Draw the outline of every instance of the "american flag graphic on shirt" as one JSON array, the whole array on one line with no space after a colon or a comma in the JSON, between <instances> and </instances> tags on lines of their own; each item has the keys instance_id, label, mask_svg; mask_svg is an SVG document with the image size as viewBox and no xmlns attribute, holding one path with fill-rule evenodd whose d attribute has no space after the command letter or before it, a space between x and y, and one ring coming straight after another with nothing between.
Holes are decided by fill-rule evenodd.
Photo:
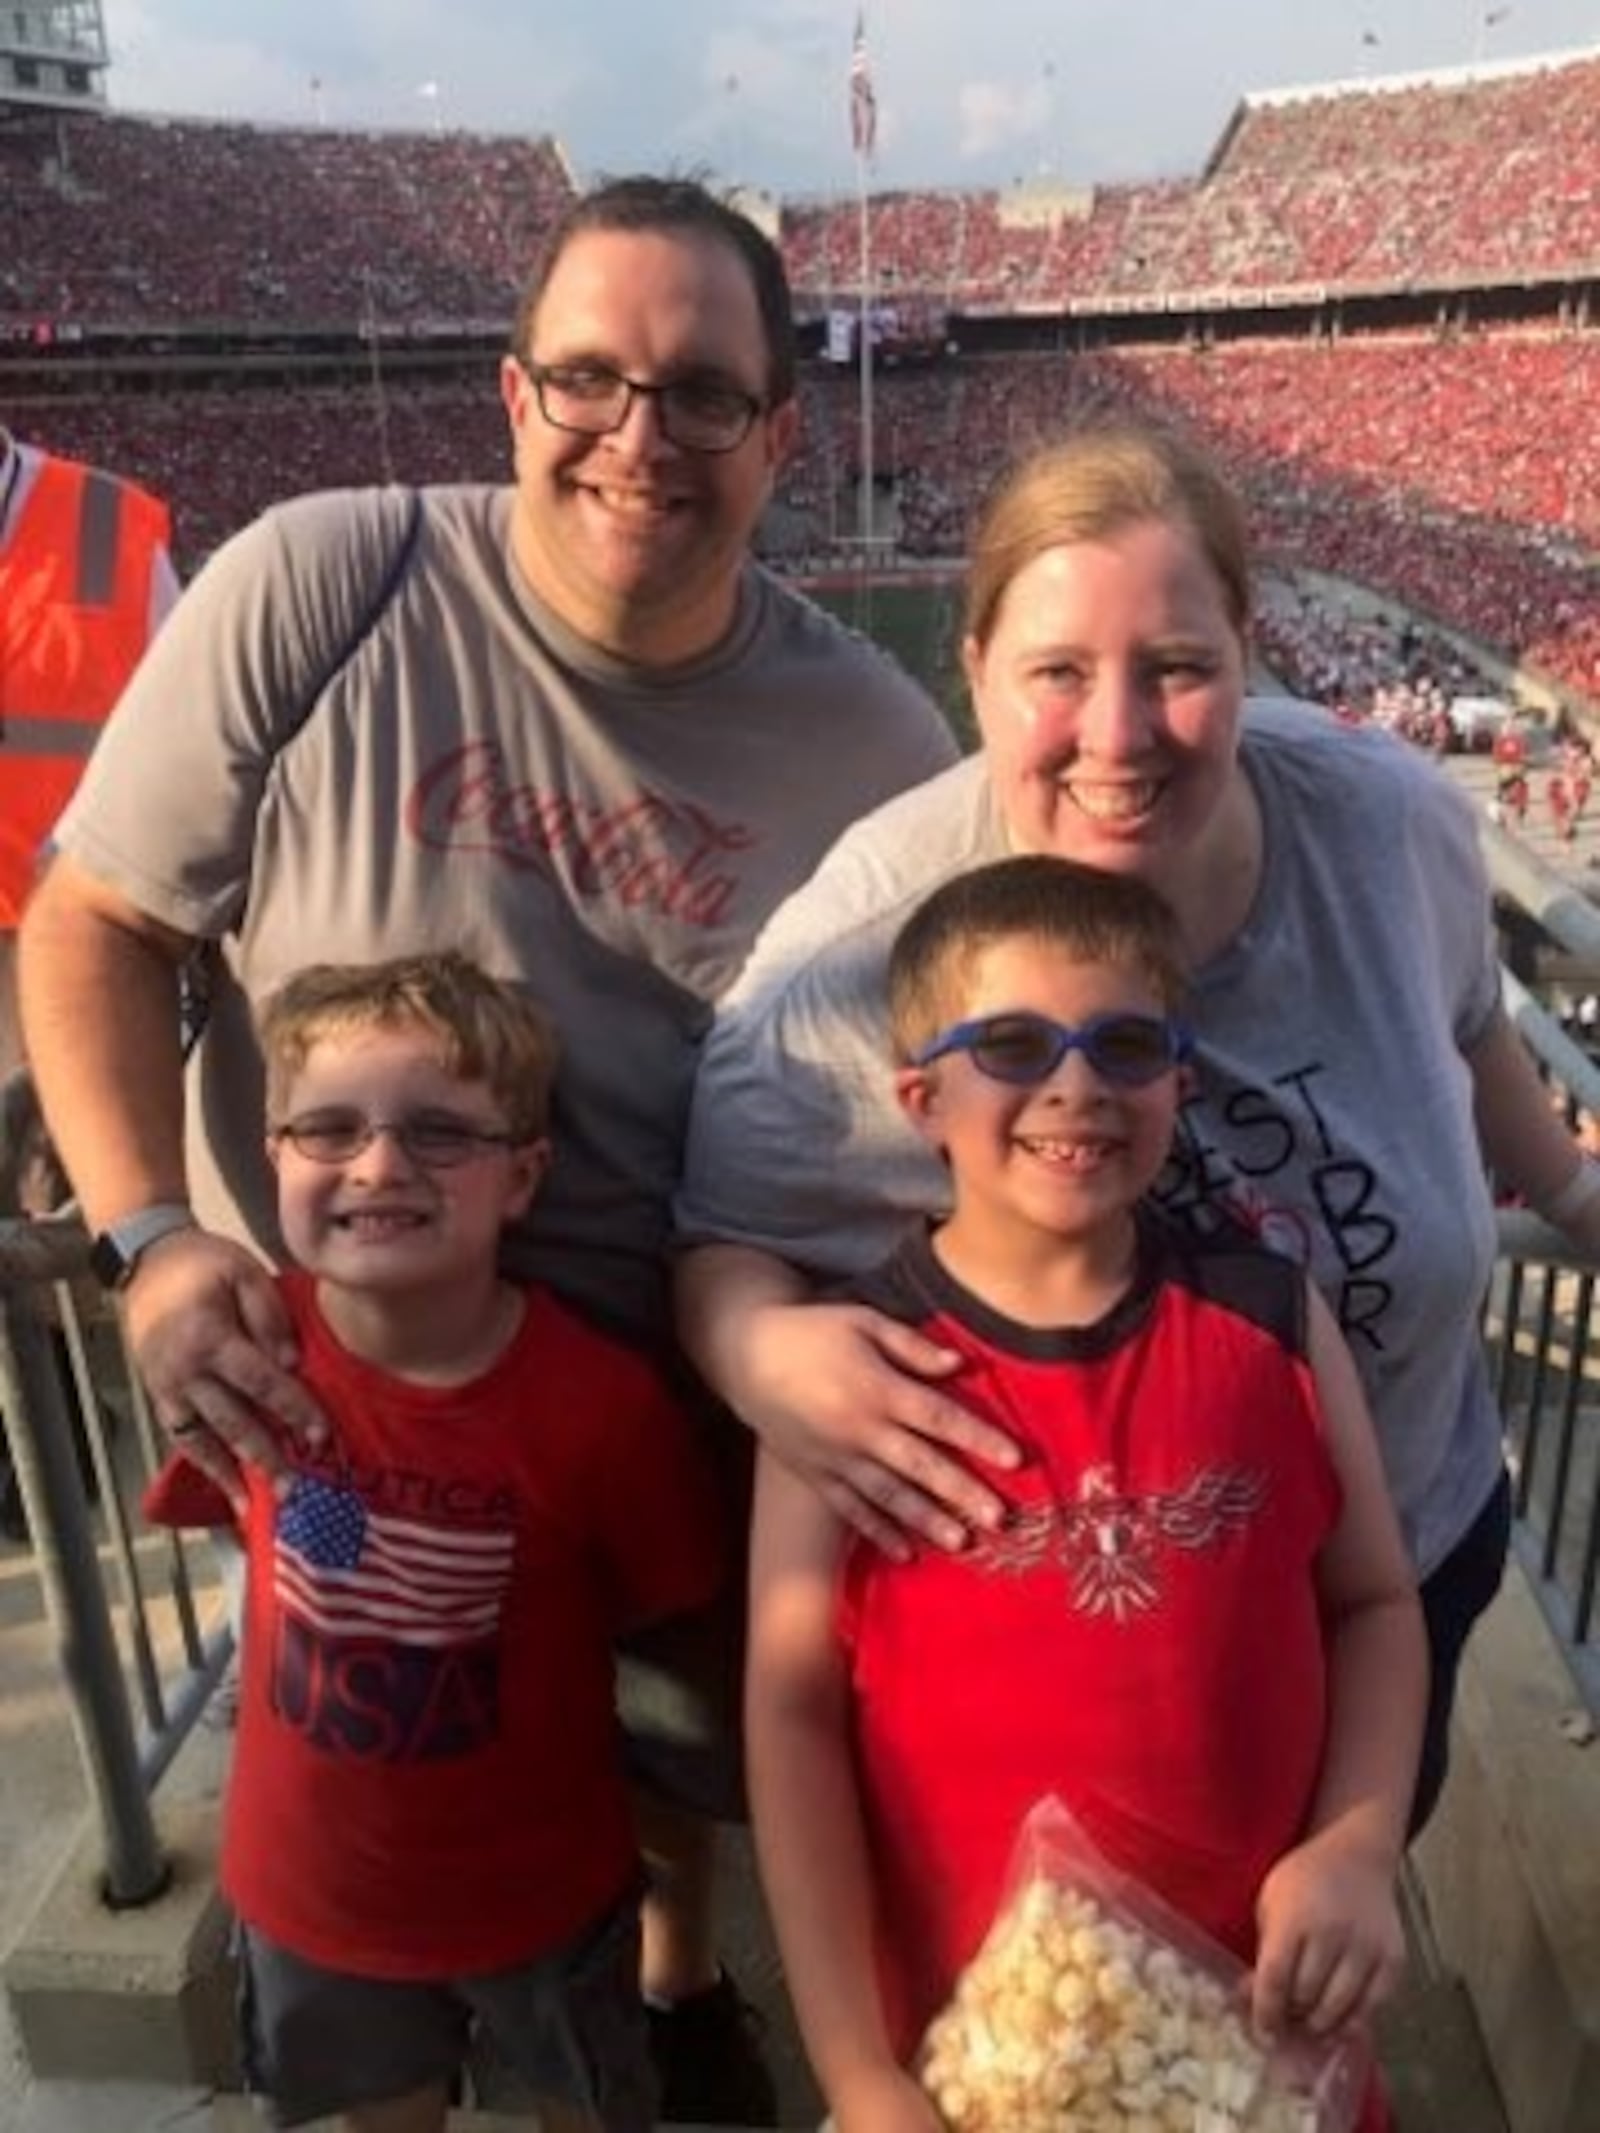
<instances>
[{"instance_id":1,"label":"american flag graphic on shirt","mask_svg":"<svg viewBox=\"0 0 1600 2133\"><path fill-rule=\"evenodd\" d=\"M276 1512L275 1590L281 1608L324 1637L373 1637L389 1643L436 1648L475 1643L494 1632L512 1571L514 1540L510 1529L479 1530L445 1527L370 1509L354 1492L325 1481L301 1476Z\"/></svg>"}]
</instances>

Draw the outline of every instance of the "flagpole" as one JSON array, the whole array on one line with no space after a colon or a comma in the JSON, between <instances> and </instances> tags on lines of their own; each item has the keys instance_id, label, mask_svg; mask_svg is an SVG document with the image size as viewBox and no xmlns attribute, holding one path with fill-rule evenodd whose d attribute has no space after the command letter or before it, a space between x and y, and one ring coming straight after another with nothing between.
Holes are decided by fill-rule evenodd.
<instances>
[{"instance_id":1,"label":"flagpole","mask_svg":"<svg viewBox=\"0 0 1600 2133\"><path fill-rule=\"evenodd\" d=\"M363 267L363 330L368 341L370 377L381 468L385 483L392 485L396 479L390 446L389 428L380 343L380 329L370 269Z\"/></svg>"},{"instance_id":2,"label":"flagpole","mask_svg":"<svg viewBox=\"0 0 1600 2133\"><path fill-rule=\"evenodd\" d=\"M851 136L857 171L859 304L858 309L859 445L858 533L864 569L875 530L875 460L873 419L872 304L872 268L867 169L873 157L876 133L876 103L866 45L864 5L858 7L849 74Z\"/></svg>"},{"instance_id":3,"label":"flagpole","mask_svg":"<svg viewBox=\"0 0 1600 2133\"><path fill-rule=\"evenodd\" d=\"M864 559L869 553L874 530L874 473L875 457L872 348L871 245L866 153L857 151L860 300L858 342L860 441L860 489L858 499L858 525Z\"/></svg>"}]
</instances>

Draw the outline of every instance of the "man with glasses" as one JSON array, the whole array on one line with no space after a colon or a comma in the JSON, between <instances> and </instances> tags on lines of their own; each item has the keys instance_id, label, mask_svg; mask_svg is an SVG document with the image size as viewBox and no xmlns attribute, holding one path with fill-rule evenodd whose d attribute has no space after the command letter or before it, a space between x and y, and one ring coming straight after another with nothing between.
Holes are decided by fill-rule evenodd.
<instances>
[{"instance_id":1,"label":"man with glasses","mask_svg":"<svg viewBox=\"0 0 1600 2133\"><path fill-rule=\"evenodd\" d=\"M262 1261L281 1251L260 1135L261 1068L249 1010L308 957L345 963L454 946L498 976L533 982L565 1034L555 1109L561 1156L510 1253L511 1264L636 1341L664 1341L668 1327L664 1250L697 1045L763 922L857 813L946 765L955 751L935 710L897 669L752 562L748 543L797 434L793 331L781 256L755 225L691 182L632 177L579 199L556 230L521 306L500 378L517 468L513 486L314 495L277 508L225 547L180 607L116 713L70 811L24 938L24 1008L46 1105L164 1425L218 1479L240 1458L276 1461L275 1428L318 1428ZM658 2025L669 2116L715 2124L770 2116L756 2061L740 2085L732 1997L717 1969L710 1928L708 1814L734 1807L727 1736L737 1665L718 1668L724 1708L679 1668L633 1669L623 1702L640 1767L683 1809L650 1836L664 1868L646 1918L645 1990L673 2014ZM179 970L200 963L210 1007L183 1098L175 1000Z\"/></svg>"}]
</instances>

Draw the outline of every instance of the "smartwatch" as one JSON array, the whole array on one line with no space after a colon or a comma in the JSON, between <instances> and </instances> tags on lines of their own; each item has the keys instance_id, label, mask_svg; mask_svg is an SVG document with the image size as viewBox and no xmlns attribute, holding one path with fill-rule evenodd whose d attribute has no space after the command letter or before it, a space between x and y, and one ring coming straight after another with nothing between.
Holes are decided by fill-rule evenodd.
<instances>
[{"instance_id":1,"label":"smartwatch","mask_svg":"<svg viewBox=\"0 0 1600 2133\"><path fill-rule=\"evenodd\" d=\"M131 1213L110 1225L92 1241L89 1257L90 1269L103 1287L111 1291L123 1287L131 1277L143 1253L162 1238L179 1230L196 1227L195 1217L187 1203L158 1203Z\"/></svg>"}]
</instances>

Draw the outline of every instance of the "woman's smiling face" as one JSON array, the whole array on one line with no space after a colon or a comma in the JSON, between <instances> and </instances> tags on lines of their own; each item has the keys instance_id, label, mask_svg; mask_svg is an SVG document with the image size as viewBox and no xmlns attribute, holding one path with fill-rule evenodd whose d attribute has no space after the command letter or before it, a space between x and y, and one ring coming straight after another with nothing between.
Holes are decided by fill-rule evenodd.
<instances>
[{"instance_id":1,"label":"woman's smiling face","mask_svg":"<svg viewBox=\"0 0 1600 2133\"><path fill-rule=\"evenodd\" d=\"M1246 656L1220 580L1196 536L1184 523L1150 518L1098 540L1080 540L1045 549L1022 567L1007 585L984 643L968 638L963 655L998 800L1014 845L1166 884L1212 822L1235 774Z\"/></svg>"}]
</instances>

